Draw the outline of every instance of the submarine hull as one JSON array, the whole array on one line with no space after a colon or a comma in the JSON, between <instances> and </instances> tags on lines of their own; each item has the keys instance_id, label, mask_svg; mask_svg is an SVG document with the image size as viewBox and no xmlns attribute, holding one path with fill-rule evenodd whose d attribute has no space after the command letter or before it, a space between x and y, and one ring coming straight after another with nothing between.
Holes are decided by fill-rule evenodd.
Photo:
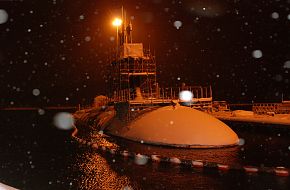
<instances>
[{"instance_id":1,"label":"submarine hull","mask_svg":"<svg viewBox=\"0 0 290 190\"><path fill-rule=\"evenodd\" d=\"M109 126L105 130L108 134L119 137L138 142L157 145L162 145L178 147L195 148L217 148L237 145L239 141L237 134L227 125L214 117L206 113L189 107L181 106L166 106L148 109L135 115L135 118L129 121L124 117L129 113L124 112L124 110L128 110L125 104L117 106L116 111L116 117L113 118Z\"/></svg>"}]
</instances>

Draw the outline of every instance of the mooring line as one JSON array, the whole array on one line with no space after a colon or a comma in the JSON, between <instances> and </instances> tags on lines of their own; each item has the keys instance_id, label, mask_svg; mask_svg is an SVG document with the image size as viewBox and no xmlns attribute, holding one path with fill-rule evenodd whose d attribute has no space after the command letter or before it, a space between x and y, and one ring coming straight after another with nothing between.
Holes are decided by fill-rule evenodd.
<instances>
[{"instance_id":1,"label":"mooring line","mask_svg":"<svg viewBox=\"0 0 290 190\"><path fill-rule=\"evenodd\" d=\"M169 163L175 165L181 165L186 166L192 168L202 168L215 169L219 171L226 172L230 170L234 170L244 172L249 174L260 173L268 173L283 177L289 177L289 168L283 167L262 167L252 166L230 165L213 162L209 162L201 160L182 159L175 157L164 157L160 155L153 154L151 155L143 154L132 152L125 150L120 150L112 148L103 145L101 146L96 143L91 142L80 138L76 136L79 130L74 126L74 130L71 135L74 140L83 145L86 145L94 149L114 155L119 156L126 158L133 158L138 165L144 165L150 162L163 163Z\"/></svg>"}]
</instances>

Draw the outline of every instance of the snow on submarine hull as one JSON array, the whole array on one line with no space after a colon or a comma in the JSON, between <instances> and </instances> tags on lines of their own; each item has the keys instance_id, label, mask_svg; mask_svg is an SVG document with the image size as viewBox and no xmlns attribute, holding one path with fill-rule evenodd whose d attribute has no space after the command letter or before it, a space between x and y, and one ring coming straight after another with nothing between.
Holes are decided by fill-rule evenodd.
<instances>
[{"instance_id":1,"label":"snow on submarine hull","mask_svg":"<svg viewBox=\"0 0 290 190\"><path fill-rule=\"evenodd\" d=\"M237 134L227 125L214 117L208 114L189 107L177 105L179 106L165 106L149 112L144 113L129 123L125 124L116 117L112 122L109 127L106 128L106 133L116 136L135 141L149 144L191 148L214 148L232 146L237 145L239 141Z\"/></svg>"}]
</instances>

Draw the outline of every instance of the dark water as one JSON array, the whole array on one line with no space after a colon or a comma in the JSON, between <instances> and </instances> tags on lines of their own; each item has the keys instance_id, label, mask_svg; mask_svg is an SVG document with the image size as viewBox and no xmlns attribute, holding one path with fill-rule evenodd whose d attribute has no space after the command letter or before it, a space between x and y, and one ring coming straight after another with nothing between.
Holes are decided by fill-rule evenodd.
<instances>
[{"instance_id":1,"label":"dark water","mask_svg":"<svg viewBox=\"0 0 290 190\"><path fill-rule=\"evenodd\" d=\"M247 174L243 172L221 172L210 170L194 170L182 167L155 163L144 165L137 165L131 160L102 154L88 147L80 146L69 138L71 131L62 131L53 127L52 120L55 112L46 111L45 115L40 115L36 112L28 111L0 111L0 182L22 189L123 189L127 190L134 189L290 189L290 177L278 177L271 174ZM290 129L280 128L275 126L228 123L238 134L240 138L245 139L245 144L241 146L222 149L180 149L145 145L114 138L107 139L116 145L131 151L146 154L155 154L190 159L198 159L228 164L264 166L281 166L290 167ZM97 141L90 135L86 135L87 140Z\"/></svg>"}]
</instances>

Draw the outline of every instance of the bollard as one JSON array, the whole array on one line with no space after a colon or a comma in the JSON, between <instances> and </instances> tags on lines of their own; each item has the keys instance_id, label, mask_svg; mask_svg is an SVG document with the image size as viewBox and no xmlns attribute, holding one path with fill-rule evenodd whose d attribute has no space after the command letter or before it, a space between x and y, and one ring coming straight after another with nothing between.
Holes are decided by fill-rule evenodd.
<instances>
[{"instance_id":1,"label":"bollard","mask_svg":"<svg viewBox=\"0 0 290 190\"><path fill-rule=\"evenodd\" d=\"M181 164L181 160L179 158L173 157L174 158L170 158L169 162L170 160L170 163L175 164Z\"/></svg>"},{"instance_id":2,"label":"bollard","mask_svg":"<svg viewBox=\"0 0 290 190\"><path fill-rule=\"evenodd\" d=\"M192 162L192 166L198 168L202 168L204 166L203 161L199 160L193 160Z\"/></svg>"},{"instance_id":3,"label":"bollard","mask_svg":"<svg viewBox=\"0 0 290 190\"><path fill-rule=\"evenodd\" d=\"M219 164L217 164L219 170L224 171L228 171L229 169L229 165Z\"/></svg>"},{"instance_id":4,"label":"bollard","mask_svg":"<svg viewBox=\"0 0 290 190\"><path fill-rule=\"evenodd\" d=\"M151 157L152 161L156 162L160 162L160 160L161 160L159 155L151 155Z\"/></svg>"},{"instance_id":5,"label":"bollard","mask_svg":"<svg viewBox=\"0 0 290 190\"><path fill-rule=\"evenodd\" d=\"M249 166L245 166L242 168L246 171L244 172L251 173L257 173L258 172L258 168L257 167Z\"/></svg>"},{"instance_id":6,"label":"bollard","mask_svg":"<svg viewBox=\"0 0 290 190\"><path fill-rule=\"evenodd\" d=\"M289 176L289 171L284 167L276 167L274 170L274 171L277 176L281 176L285 177Z\"/></svg>"}]
</instances>

